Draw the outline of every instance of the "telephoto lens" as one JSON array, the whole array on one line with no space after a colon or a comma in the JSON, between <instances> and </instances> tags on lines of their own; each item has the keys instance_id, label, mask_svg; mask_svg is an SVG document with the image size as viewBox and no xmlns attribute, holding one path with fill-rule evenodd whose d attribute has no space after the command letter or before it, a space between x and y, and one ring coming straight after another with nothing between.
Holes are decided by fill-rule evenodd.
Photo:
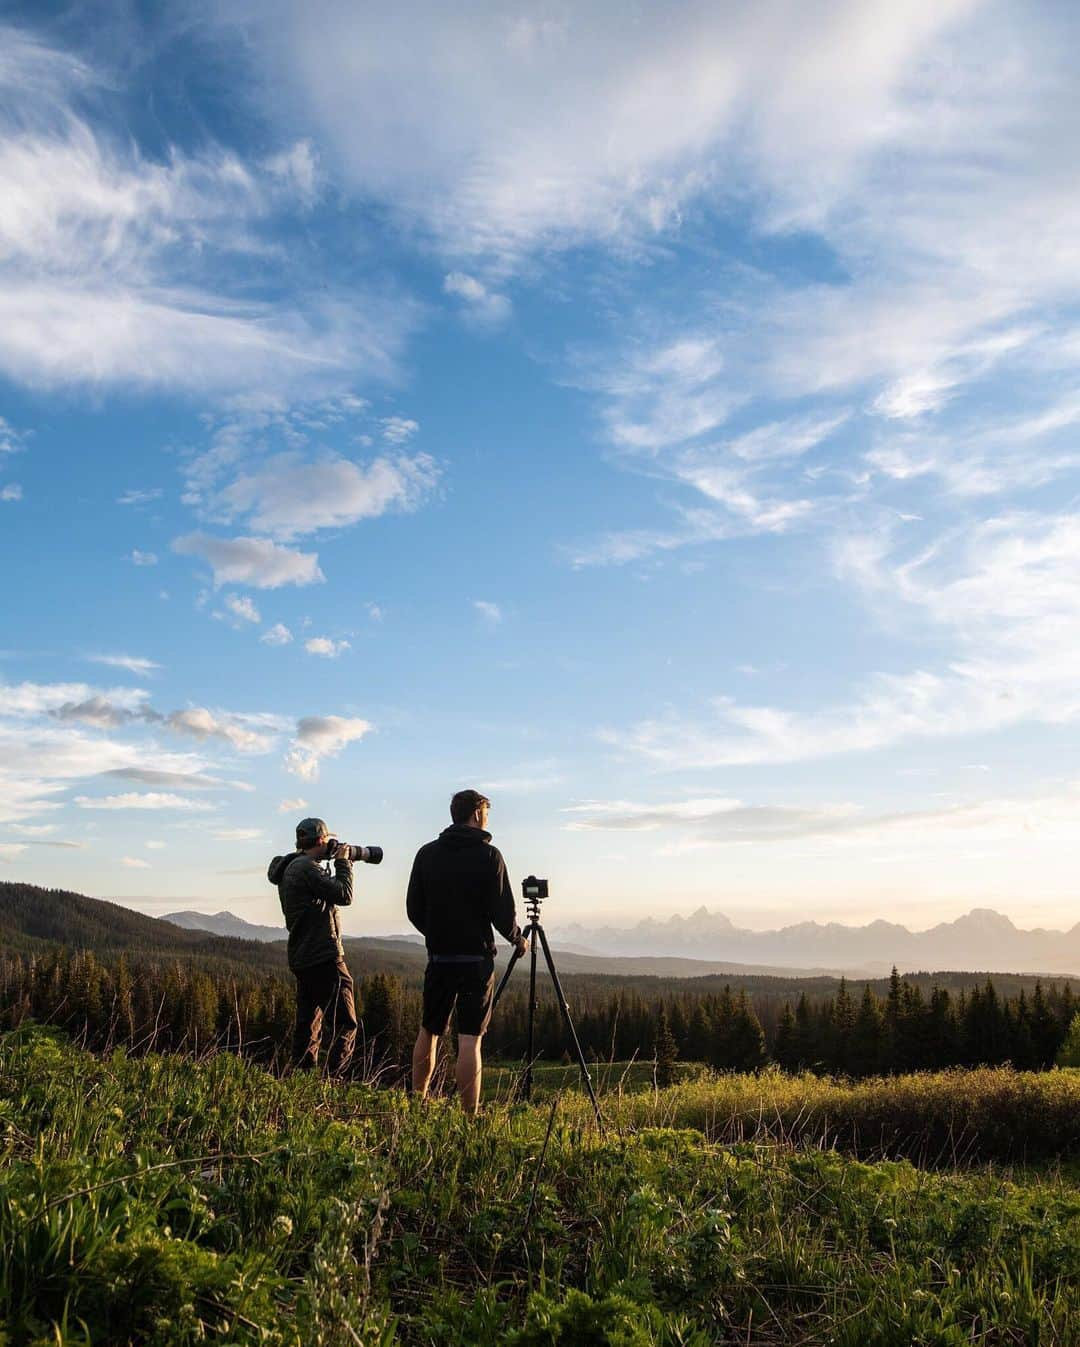
<instances>
[{"instance_id":1,"label":"telephoto lens","mask_svg":"<svg viewBox=\"0 0 1080 1347\"><path fill-rule=\"evenodd\" d=\"M350 859L354 861L359 861L370 864L377 865L383 861L383 849L378 846L359 846L355 845L348 848Z\"/></svg>"}]
</instances>

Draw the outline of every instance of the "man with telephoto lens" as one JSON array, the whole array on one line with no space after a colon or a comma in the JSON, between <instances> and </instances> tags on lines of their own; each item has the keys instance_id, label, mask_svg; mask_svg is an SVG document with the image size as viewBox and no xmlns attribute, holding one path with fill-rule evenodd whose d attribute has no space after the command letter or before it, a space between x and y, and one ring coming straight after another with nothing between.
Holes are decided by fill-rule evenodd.
<instances>
[{"instance_id":1,"label":"man with telephoto lens","mask_svg":"<svg viewBox=\"0 0 1080 1347\"><path fill-rule=\"evenodd\" d=\"M408 886L407 914L410 921L424 936L429 957L424 984L422 1024L413 1051L413 1091L422 1098L427 1092L434 1069L439 1038L446 1032L456 1002L458 1046L456 1081L463 1109L472 1114L478 1111L481 1080L481 1040L491 1017L496 946L492 926L523 953L526 943L517 923L514 898L504 862L487 829L490 801L474 789L455 793L450 804L452 825L417 852Z\"/></svg>"},{"instance_id":2,"label":"man with telephoto lens","mask_svg":"<svg viewBox=\"0 0 1080 1347\"><path fill-rule=\"evenodd\" d=\"M288 964L296 979L296 1019L293 1044L293 1068L306 1071L316 1068L323 1038L327 1039L326 1071L331 1076L344 1075L353 1053L357 1029L353 982L344 958L338 908L352 904L353 888L351 849L332 840L324 820L307 817L296 826L296 851L273 859L268 870L268 880L276 885L288 932ZM332 856L335 873L332 878L319 864Z\"/></svg>"}]
</instances>

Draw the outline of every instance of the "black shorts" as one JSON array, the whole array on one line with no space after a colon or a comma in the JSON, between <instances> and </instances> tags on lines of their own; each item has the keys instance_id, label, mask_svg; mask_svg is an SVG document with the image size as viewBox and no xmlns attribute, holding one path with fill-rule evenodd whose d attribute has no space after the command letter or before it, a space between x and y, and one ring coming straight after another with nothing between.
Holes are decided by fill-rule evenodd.
<instances>
[{"instance_id":1,"label":"black shorts","mask_svg":"<svg viewBox=\"0 0 1080 1347\"><path fill-rule=\"evenodd\" d=\"M457 1006L457 1030L460 1035L480 1036L486 1031L491 1017L494 982L494 960L485 958L468 962L429 961L425 974L422 1025L431 1035L440 1036L446 1033L455 1002Z\"/></svg>"}]
</instances>

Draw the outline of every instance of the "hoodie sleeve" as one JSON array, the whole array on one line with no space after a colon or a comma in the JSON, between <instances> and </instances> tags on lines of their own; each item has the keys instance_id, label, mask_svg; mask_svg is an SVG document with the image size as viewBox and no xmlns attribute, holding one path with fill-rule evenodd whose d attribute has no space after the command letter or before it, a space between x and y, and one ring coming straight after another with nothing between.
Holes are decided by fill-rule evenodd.
<instances>
[{"instance_id":1,"label":"hoodie sleeve","mask_svg":"<svg viewBox=\"0 0 1080 1347\"><path fill-rule=\"evenodd\" d=\"M426 935L426 923L427 907L421 870L420 853L414 859L407 890L406 908L408 920L421 934Z\"/></svg>"},{"instance_id":2,"label":"hoodie sleeve","mask_svg":"<svg viewBox=\"0 0 1080 1347\"><path fill-rule=\"evenodd\" d=\"M333 877L328 876L318 864L311 862L304 866L303 877L304 885L310 898L326 907L351 905L353 894L353 873L351 863L343 858L335 859L335 873Z\"/></svg>"},{"instance_id":3,"label":"hoodie sleeve","mask_svg":"<svg viewBox=\"0 0 1080 1347\"><path fill-rule=\"evenodd\" d=\"M492 887L492 897L488 915L492 924L506 940L512 944L516 943L521 933L516 917L515 900L503 857L497 848L492 848L495 863Z\"/></svg>"}]
</instances>

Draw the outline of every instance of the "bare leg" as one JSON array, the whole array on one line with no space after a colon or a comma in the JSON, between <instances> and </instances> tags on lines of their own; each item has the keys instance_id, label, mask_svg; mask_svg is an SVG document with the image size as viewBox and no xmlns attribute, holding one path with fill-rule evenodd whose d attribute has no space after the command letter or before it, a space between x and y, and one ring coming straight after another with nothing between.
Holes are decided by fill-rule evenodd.
<instances>
[{"instance_id":1,"label":"bare leg","mask_svg":"<svg viewBox=\"0 0 1080 1347\"><path fill-rule=\"evenodd\" d=\"M414 1094L422 1097L426 1096L435 1066L438 1038L421 1026L414 1046L412 1061L412 1085Z\"/></svg>"},{"instance_id":2,"label":"bare leg","mask_svg":"<svg viewBox=\"0 0 1080 1347\"><path fill-rule=\"evenodd\" d=\"M456 1067L456 1080L462 1106L467 1113L478 1113L482 1070L481 1053L481 1037L459 1034Z\"/></svg>"}]
</instances>

